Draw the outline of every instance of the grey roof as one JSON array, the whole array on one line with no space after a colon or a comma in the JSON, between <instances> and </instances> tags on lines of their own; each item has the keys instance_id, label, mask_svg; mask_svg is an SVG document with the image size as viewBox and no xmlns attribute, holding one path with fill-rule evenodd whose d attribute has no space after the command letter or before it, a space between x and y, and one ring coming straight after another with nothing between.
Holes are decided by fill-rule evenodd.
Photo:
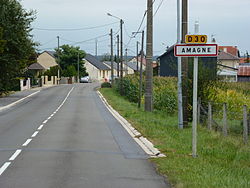
<instances>
[{"instance_id":1,"label":"grey roof","mask_svg":"<svg viewBox=\"0 0 250 188\"><path fill-rule=\"evenodd\" d=\"M46 52L50 55L55 58L55 56L56 52L54 51L44 51Z\"/></svg>"},{"instance_id":2,"label":"grey roof","mask_svg":"<svg viewBox=\"0 0 250 188\"><path fill-rule=\"evenodd\" d=\"M218 60L239 60L239 58L229 53L222 51L220 51L218 56Z\"/></svg>"},{"instance_id":3,"label":"grey roof","mask_svg":"<svg viewBox=\"0 0 250 188\"><path fill-rule=\"evenodd\" d=\"M170 53L174 50L174 46L176 45L173 45L169 47L166 52L165 52L160 56L156 59L160 59L164 56Z\"/></svg>"},{"instance_id":4,"label":"grey roof","mask_svg":"<svg viewBox=\"0 0 250 188\"><path fill-rule=\"evenodd\" d=\"M137 67L136 63L130 62L125 63L126 65L135 71L137 71ZM139 66L140 66L140 65L139 64ZM139 68L139 67L138 66L138 68Z\"/></svg>"},{"instance_id":5,"label":"grey roof","mask_svg":"<svg viewBox=\"0 0 250 188\"><path fill-rule=\"evenodd\" d=\"M110 70L110 68L103 63L101 62L95 57L90 54L86 54L85 59L86 60L100 70Z\"/></svg>"},{"instance_id":6,"label":"grey roof","mask_svg":"<svg viewBox=\"0 0 250 188\"><path fill-rule=\"evenodd\" d=\"M27 68L30 70L45 70L45 68L40 64L38 63L34 63L32 64Z\"/></svg>"},{"instance_id":7,"label":"grey roof","mask_svg":"<svg viewBox=\"0 0 250 188\"><path fill-rule=\"evenodd\" d=\"M111 62L109 61L104 61L103 63L109 66L110 68L111 66ZM117 63L115 62L113 62L113 67L116 71L117 69Z\"/></svg>"}]
</instances>

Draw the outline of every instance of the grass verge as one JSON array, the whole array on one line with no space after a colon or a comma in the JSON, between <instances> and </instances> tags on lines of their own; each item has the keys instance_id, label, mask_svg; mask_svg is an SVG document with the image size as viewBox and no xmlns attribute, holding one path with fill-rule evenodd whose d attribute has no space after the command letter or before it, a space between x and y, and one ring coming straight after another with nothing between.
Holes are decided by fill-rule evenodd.
<instances>
[{"instance_id":1,"label":"grass verge","mask_svg":"<svg viewBox=\"0 0 250 188\"><path fill-rule=\"evenodd\" d=\"M180 131L177 127L177 116L169 116L163 112L157 111L152 113L144 112L143 109L138 109L136 104L129 102L118 94L113 89L103 88L99 90L104 96L112 107L116 110L134 126L138 130L146 137L154 143L157 148L168 156L164 158L151 159L157 166L160 173L166 175L171 184L175 187L206 188L206 187L211 188L215 187L221 188L225 187L244 188L250 187L250 149L249 145L243 145L241 138L227 137L226 138L215 132L210 132L200 126L198 129L198 158L192 158L191 153L192 150L191 145L192 141L191 134L192 132L191 127Z\"/></svg>"}]
</instances>

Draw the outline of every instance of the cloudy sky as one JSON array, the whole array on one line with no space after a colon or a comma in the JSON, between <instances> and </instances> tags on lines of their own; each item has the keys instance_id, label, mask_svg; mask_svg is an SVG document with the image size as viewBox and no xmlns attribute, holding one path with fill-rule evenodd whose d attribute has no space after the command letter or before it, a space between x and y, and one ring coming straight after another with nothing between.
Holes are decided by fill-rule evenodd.
<instances>
[{"instance_id":1,"label":"cloudy sky","mask_svg":"<svg viewBox=\"0 0 250 188\"><path fill-rule=\"evenodd\" d=\"M34 40L40 43L39 50L51 50L57 46L57 36L60 36L60 44L70 44L79 46L84 50L89 53L95 54L95 38L98 38L98 55L109 52L109 38L108 33L112 27L115 33L119 30L119 20L106 15L108 12L124 20L125 24L124 39L125 48L128 48L129 55L134 55L136 48L136 41L141 39L139 34L136 38L130 39L132 32L137 30L141 22L144 13L146 9L146 4L147 0L22 0L21 2L25 9L30 10L36 10L37 20L31 25L34 29L32 33L34 36ZM200 34L207 34L210 42L212 34L219 45L224 45L237 46L243 56L246 50L250 51L250 13L249 9L250 5L250 0L210 0L206 1L202 0L190 0L189 5L189 31L192 35L194 31L194 24L196 20L200 22ZM155 0L154 7L154 13L161 4L158 12L154 17L154 55L160 55L165 51L166 46L170 46L176 42L176 0ZM106 25L108 26L92 29L85 29L88 28ZM82 29L80 30L70 30L66 31L63 29ZM144 29L146 22L146 18L142 27ZM44 30L42 29L61 29L59 30Z\"/></svg>"}]
</instances>

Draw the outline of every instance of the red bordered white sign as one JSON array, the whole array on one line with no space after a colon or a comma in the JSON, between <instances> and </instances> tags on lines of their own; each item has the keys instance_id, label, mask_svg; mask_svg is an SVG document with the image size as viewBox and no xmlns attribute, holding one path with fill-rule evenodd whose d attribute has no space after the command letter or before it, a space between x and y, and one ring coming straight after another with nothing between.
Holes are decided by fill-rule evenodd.
<instances>
[{"instance_id":1,"label":"red bordered white sign","mask_svg":"<svg viewBox=\"0 0 250 188\"><path fill-rule=\"evenodd\" d=\"M176 46L175 44L174 52L175 56L180 57L214 57L218 56L218 45L216 44L177 44Z\"/></svg>"}]
</instances>

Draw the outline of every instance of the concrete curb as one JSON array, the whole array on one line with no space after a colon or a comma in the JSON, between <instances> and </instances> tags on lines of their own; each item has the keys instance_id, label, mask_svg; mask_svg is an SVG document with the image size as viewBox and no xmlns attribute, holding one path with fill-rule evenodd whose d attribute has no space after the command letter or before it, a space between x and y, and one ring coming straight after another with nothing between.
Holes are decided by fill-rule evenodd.
<instances>
[{"instance_id":1,"label":"concrete curb","mask_svg":"<svg viewBox=\"0 0 250 188\"><path fill-rule=\"evenodd\" d=\"M11 107L17 104L30 97L40 92L42 90L39 90L29 95L14 102L5 106L1 107L0 106L0 111L2 111Z\"/></svg>"},{"instance_id":2,"label":"concrete curb","mask_svg":"<svg viewBox=\"0 0 250 188\"><path fill-rule=\"evenodd\" d=\"M163 154L156 148L154 146L148 139L142 136L140 132L139 132L124 118L116 111L109 105L107 101L99 91L97 91L97 93L101 99L104 104L111 113L121 124L124 128L130 135L139 145L151 158L162 157L167 157Z\"/></svg>"}]
</instances>

